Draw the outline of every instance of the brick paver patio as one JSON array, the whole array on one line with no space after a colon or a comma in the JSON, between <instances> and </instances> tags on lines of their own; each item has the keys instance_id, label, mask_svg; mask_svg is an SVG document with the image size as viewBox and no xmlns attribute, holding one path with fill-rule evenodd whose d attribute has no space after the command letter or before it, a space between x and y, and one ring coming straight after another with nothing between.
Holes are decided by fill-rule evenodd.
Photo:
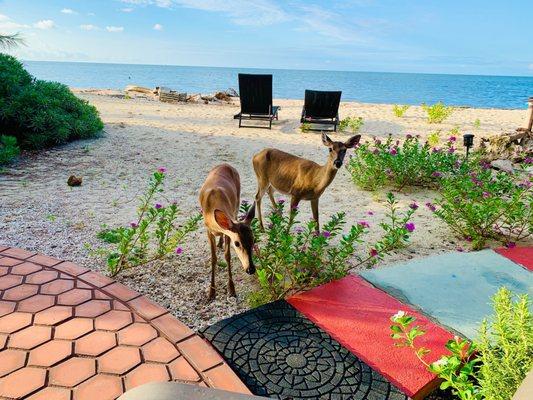
<instances>
[{"instance_id":1,"label":"brick paver patio","mask_svg":"<svg viewBox=\"0 0 533 400\"><path fill-rule=\"evenodd\" d=\"M212 347L164 309L127 287L107 277L74 264L24 250L0 246L0 399L97 400L115 399L131 388L152 381L178 381L243 393L250 393L229 367Z\"/></svg>"}]
</instances>

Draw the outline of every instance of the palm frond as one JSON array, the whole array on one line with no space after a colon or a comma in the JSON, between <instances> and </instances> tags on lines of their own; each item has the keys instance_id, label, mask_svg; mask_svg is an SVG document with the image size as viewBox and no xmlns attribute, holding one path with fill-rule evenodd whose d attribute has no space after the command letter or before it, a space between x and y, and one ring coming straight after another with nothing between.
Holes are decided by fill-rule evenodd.
<instances>
[{"instance_id":1,"label":"palm frond","mask_svg":"<svg viewBox=\"0 0 533 400\"><path fill-rule=\"evenodd\" d=\"M16 47L20 45L24 45L25 44L24 40L19 33L15 33L17 34L8 35L4 35L0 34L0 48L5 48L7 49Z\"/></svg>"}]
</instances>

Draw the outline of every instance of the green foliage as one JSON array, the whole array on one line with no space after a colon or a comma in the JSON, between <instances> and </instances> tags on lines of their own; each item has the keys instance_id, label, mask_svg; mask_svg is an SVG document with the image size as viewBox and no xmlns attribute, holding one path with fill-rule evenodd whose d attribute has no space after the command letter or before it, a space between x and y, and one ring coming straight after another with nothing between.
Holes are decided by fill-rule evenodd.
<instances>
[{"instance_id":1,"label":"green foliage","mask_svg":"<svg viewBox=\"0 0 533 400\"><path fill-rule=\"evenodd\" d=\"M380 224L385 233L382 239L361 253L356 255L358 245L363 243L362 237L369 232L369 224L363 220L345 232L344 227L346 223L344 213L334 214L324 226L321 233L316 232L316 223L312 221L302 225L297 220L299 211L293 210L287 215L283 215L284 202L280 202L277 209L269 215L266 231L262 233L257 225L252 225L258 246L255 255L255 261L260 289L251 295L250 301L254 306L282 298L289 294L340 278L346 275L350 269L363 264L371 266L379 259L392 250L404 246L409 239L410 234L414 229L414 224L408 222L415 209L411 209L404 214L398 213L395 197L390 194L389 199L390 210L388 216L391 221ZM349 263L354 256L358 260L356 264Z\"/></svg>"},{"instance_id":2,"label":"green foliage","mask_svg":"<svg viewBox=\"0 0 533 400\"><path fill-rule=\"evenodd\" d=\"M426 105L424 102L422 105L423 110L427 113L427 119L429 123L441 123L450 116L454 112L454 108L450 106L446 106L443 102L439 102L433 105Z\"/></svg>"},{"instance_id":3,"label":"green foliage","mask_svg":"<svg viewBox=\"0 0 533 400\"><path fill-rule=\"evenodd\" d=\"M429 143L421 144L418 138L408 134L403 142L396 141L390 136L383 142L376 138L373 143L365 143L355 149L353 155L347 165L353 181L361 188L369 190L374 190L389 184L399 190L407 186L413 186L434 187L444 175L450 174L455 170L458 159L454 146L456 138L451 136L442 149L438 148L432 148Z\"/></svg>"},{"instance_id":4,"label":"green foliage","mask_svg":"<svg viewBox=\"0 0 533 400\"><path fill-rule=\"evenodd\" d=\"M476 119L473 124L476 129L479 129L481 125L481 123L480 119Z\"/></svg>"},{"instance_id":5,"label":"green foliage","mask_svg":"<svg viewBox=\"0 0 533 400\"><path fill-rule=\"evenodd\" d=\"M109 229L105 229L98 233L98 238L107 243L113 245L113 250L104 250L100 252L106 254L109 272L113 276L125 269L141 265L164 258L172 252L181 254L182 248L178 247L190 233L198 229L198 225L202 216L198 214L190 218L181 226L176 226L176 220L179 214L179 210L176 201L166 206L161 203L155 202L157 198L163 196L164 188L165 170L161 168L151 176L147 192L140 199L140 203L137 213L137 219L128 226Z\"/></svg>"},{"instance_id":6,"label":"green foliage","mask_svg":"<svg viewBox=\"0 0 533 400\"><path fill-rule=\"evenodd\" d=\"M311 124L307 122L305 122L301 124L300 129L302 133L305 133L310 131L311 129Z\"/></svg>"},{"instance_id":7,"label":"green foliage","mask_svg":"<svg viewBox=\"0 0 533 400\"><path fill-rule=\"evenodd\" d=\"M393 104L393 112L395 116L399 118L403 117L405 113L410 107L409 105L399 105L395 104L394 106Z\"/></svg>"},{"instance_id":8,"label":"green foliage","mask_svg":"<svg viewBox=\"0 0 533 400\"><path fill-rule=\"evenodd\" d=\"M431 206L437 216L447 223L456 233L472 242L472 248L477 249L483 248L489 239L497 240L512 247L514 243L533 234L533 176L520 180L519 176L503 172L494 172L487 164L479 162L473 159L470 163L465 163L452 175L444 177L441 181L440 192L441 196L436 202L437 207Z\"/></svg>"},{"instance_id":9,"label":"green foliage","mask_svg":"<svg viewBox=\"0 0 533 400\"><path fill-rule=\"evenodd\" d=\"M357 133L361 128L364 124L363 118L361 117L347 117L340 121L339 125L339 129L342 131L346 131L348 130L352 133Z\"/></svg>"},{"instance_id":10,"label":"green foliage","mask_svg":"<svg viewBox=\"0 0 533 400\"><path fill-rule=\"evenodd\" d=\"M4 165L10 163L13 159L19 155L20 151L19 147L18 147L16 138L12 136L6 136L2 135L0 138L0 165Z\"/></svg>"},{"instance_id":11,"label":"green foliage","mask_svg":"<svg viewBox=\"0 0 533 400\"><path fill-rule=\"evenodd\" d=\"M391 317L391 335L397 347L411 347L419 360L433 373L443 380L440 386L441 391L450 388L453 394L461 400L510 400L527 374L533 366L533 318L529 309L530 301L527 295L519 296L518 301L513 301L513 294L503 286L493 297L494 314L488 323L485 319L480 330L480 341L471 343L458 337L448 341L446 347L450 354L441 357L438 361L431 363L426 362L425 358L431 351L416 344L416 339L426 333L422 327L413 324L417 320L402 310Z\"/></svg>"},{"instance_id":12,"label":"green foliage","mask_svg":"<svg viewBox=\"0 0 533 400\"><path fill-rule=\"evenodd\" d=\"M74 140L95 137L103 128L103 124L95 107L78 98L64 85L58 83L36 80L25 71L21 63L11 56L0 54L0 118L1 124L0 133L8 133L16 137L19 144L22 148L38 149L65 143Z\"/></svg>"}]
</instances>

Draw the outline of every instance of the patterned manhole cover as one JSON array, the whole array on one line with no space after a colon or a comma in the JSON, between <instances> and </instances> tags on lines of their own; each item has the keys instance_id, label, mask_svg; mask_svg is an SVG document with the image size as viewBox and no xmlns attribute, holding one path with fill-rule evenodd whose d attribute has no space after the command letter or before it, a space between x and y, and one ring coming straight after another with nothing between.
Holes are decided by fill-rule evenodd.
<instances>
[{"instance_id":1,"label":"patterned manhole cover","mask_svg":"<svg viewBox=\"0 0 533 400\"><path fill-rule=\"evenodd\" d=\"M282 399L333 399L406 400L406 396L379 374L344 348L326 333L304 317L285 301L277 301L219 322L201 332L218 350L254 394Z\"/></svg>"}]
</instances>

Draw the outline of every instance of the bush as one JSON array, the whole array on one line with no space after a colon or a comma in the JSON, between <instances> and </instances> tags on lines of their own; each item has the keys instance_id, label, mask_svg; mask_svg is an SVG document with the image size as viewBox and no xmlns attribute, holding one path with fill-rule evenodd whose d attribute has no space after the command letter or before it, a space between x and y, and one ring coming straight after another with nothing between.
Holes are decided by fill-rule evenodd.
<instances>
[{"instance_id":1,"label":"bush","mask_svg":"<svg viewBox=\"0 0 533 400\"><path fill-rule=\"evenodd\" d=\"M18 147L16 138L12 136L6 136L2 135L0 138L0 165L4 165L10 163L13 159L19 155L20 151L19 147Z\"/></svg>"},{"instance_id":2,"label":"bush","mask_svg":"<svg viewBox=\"0 0 533 400\"><path fill-rule=\"evenodd\" d=\"M393 104L393 112L395 116L399 118L403 117L405 113L410 107L409 105L399 105L395 104L394 106Z\"/></svg>"},{"instance_id":3,"label":"bush","mask_svg":"<svg viewBox=\"0 0 533 400\"><path fill-rule=\"evenodd\" d=\"M445 177L441 181L440 196L435 205L430 204L429 207L458 234L471 242L474 249L484 248L487 240L494 239L512 247L514 243L533 234L533 177L529 176L521 181L518 176L504 172L494 172L488 165L472 160L461 167L455 174Z\"/></svg>"},{"instance_id":4,"label":"bush","mask_svg":"<svg viewBox=\"0 0 533 400\"><path fill-rule=\"evenodd\" d=\"M454 109L453 107L446 106L441 102L429 106L424 103L422 105L423 110L427 113L427 119L429 123L442 123L446 119L453 113Z\"/></svg>"},{"instance_id":5,"label":"bush","mask_svg":"<svg viewBox=\"0 0 533 400\"><path fill-rule=\"evenodd\" d=\"M351 133L357 133L361 128L364 124L363 119L362 117L347 117L342 120L341 120L339 124L339 128L341 131L345 131L350 130Z\"/></svg>"},{"instance_id":6,"label":"bush","mask_svg":"<svg viewBox=\"0 0 533 400\"><path fill-rule=\"evenodd\" d=\"M438 148L432 148L429 143L421 144L419 138L408 134L403 142L396 141L390 136L383 142L376 138L373 143L366 143L356 148L353 155L348 163L347 168L356 184L363 189L374 190L387 185L391 185L400 190L406 186L421 186L428 187L435 186L444 175L452 173L456 168L459 159L454 146L456 138L451 136L442 149Z\"/></svg>"},{"instance_id":7,"label":"bush","mask_svg":"<svg viewBox=\"0 0 533 400\"><path fill-rule=\"evenodd\" d=\"M43 148L65 143L73 140L94 137L103 129L103 124L96 109L85 101L78 98L64 85L58 83L36 80L24 70L22 64L10 56L0 54L0 116L1 124L0 133L8 133L16 137L19 144L22 148L36 149Z\"/></svg>"}]
</instances>

